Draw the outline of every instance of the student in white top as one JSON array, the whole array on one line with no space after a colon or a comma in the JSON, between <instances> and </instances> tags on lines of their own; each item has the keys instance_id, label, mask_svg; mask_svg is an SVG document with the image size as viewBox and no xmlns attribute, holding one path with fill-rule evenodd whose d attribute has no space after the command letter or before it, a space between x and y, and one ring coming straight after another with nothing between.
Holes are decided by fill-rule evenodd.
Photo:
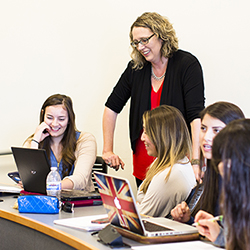
<instances>
[{"instance_id":1,"label":"student in white top","mask_svg":"<svg viewBox=\"0 0 250 250\"><path fill-rule=\"evenodd\" d=\"M189 158L192 154L192 149L190 135L183 117L179 110L171 106L163 105L152 110L146 111L143 116L143 133L140 139L144 142L148 155L156 157L148 171L145 179L138 189L137 199L139 212L142 214L148 215L156 217L166 216L171 210L174 207L182 201L186 200L191 190L196 184L195 177Z\"/></svg>"}]
</instances>

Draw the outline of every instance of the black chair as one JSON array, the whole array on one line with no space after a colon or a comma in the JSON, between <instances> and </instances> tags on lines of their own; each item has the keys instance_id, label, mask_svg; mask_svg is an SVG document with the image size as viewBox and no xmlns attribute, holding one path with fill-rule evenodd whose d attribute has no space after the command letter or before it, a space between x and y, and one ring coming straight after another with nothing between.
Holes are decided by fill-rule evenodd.
<instances>
[{"instance_id":1,"label":"black chair","mask_svg":"<svg viewBox=\"0 0 250 250\"><path fill-rule=\"evenodd\" d=\"M203 183L199 184L197 181L197 184L191 191L185 202L186 202L190 210L191 213L191 215L196 208L196 204L197 205L203 193L204 187ZM171 219L172 219L171 212L166 216L164 217Z\"/></svg>"},{"instance_id":2,"label":"black chair","mask_svg":"<svg viewBox=\"0 0 250 250\"><path fill-rule=\"evenodd\" d=\"M92 171L92 181L93 181L96 192L98 189L97 184L94 177L93 172L96 171L100 172L107 173L107 165L104 160L103 160L101 156L98 156L97 155L96 160L93 166Z\"/></svg>"},{"instance_id":3,"label":"black chair","mask_svg":"<svg viewBox=\"0 0 250 250\"><path fill-rule=\"evenodd\" d=\"M186 201L186 202L189 207L191 214L192 214L197 207L197 205L203 193L204 189L204 185L202 182L201 184L197 184L197 186L196 187L192 189L192 191Z\"/></svg>"},{"instance_id":4,"label":"black chair","mask_svg":"<svg viewBox=\"0 0 250 250\"><path fill-rule=\"evenodd\" d=\"M0 152L0 156L11 155L13 153L11 151L8 151L4 152Z\"/></svg>"}]
</instances>

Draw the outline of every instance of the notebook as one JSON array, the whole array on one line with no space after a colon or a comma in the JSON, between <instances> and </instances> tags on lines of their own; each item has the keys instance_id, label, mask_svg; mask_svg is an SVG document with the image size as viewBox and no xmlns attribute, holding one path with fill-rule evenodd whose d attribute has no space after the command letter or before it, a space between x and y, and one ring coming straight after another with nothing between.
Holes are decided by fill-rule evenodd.
<instances>
[{"instance_id":1,"label":"notebook","mask_svg":"<svg viewBox=\"0 0 250 250\"><path fill-rule=\"evenodd\" d=\"M47 176L50 171L50 163L47 156L45 149L37 149L18 147L11 147L18 171L25 191L20 193L25 194L46 194L46 180ZM61 200L66 202L67 201L79 206L82 205L98 205L102 204L101 198L99 192L87 192L83 190L61 190Z\"/></svg>"},{"instance_id":2,"label":"notebook","mask_svg":"<svg viewBox=\"0 0 250 250\"><path fill-rule=\"evenodd\" d=\"M163 236L190 235L198 234L198 230L194 227L165 218L159 217L152 218L141 216L138 211L133 193L128 180L121 178L98 172L94 172L94 174L103 203L108 215L110 223L114 226L133 233L148 237Z\"/></svg>"},{"instance_id":3,"label":"notebook","mask_svg":"<svg viewBox=\"0 0 250 250\"><path fill-rule=\"evenodd\" d=\"M97 231L102 230L106 225L107 227L108 223L94 223L92 222L101 219L107 215L105 214L101 214L99 215L95 215L87 216L77 217L62 219L58 219L53 221L54 224L64 226L82 230L90 232L93 231Z\"/></svg>"}]
</instances>

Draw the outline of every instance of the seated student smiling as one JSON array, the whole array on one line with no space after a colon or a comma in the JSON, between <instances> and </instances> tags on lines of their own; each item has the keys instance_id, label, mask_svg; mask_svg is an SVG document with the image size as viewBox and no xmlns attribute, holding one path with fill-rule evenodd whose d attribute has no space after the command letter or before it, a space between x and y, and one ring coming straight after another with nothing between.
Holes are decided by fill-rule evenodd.
<instances>
[{"instance_id":1,"label":"seated student smiling","mask_svg":"<svg viewBox=\"0 0 250 250\"><path fill-rule=\"evenodd\" d=\"M137 197L139 213L143 214L158 217L166 216L172 208L187 198L191 190L196 184L194 172L188 157L192 156L192 145L188 129L182 114L179 110L174 107L166 105L162 105L152 110L145 112L143 116L143 132L141 138L145 145L148 154L157 158L150 167L146 175L145 179L139 187Z\"/></svg>"},{"instance_id":2,"label":"seated student smiling","mask_svg":"<svg viewBox=\"0 0 250 250\"><path fill-rule=\"evenodd\" d=\"M87 132L81 132L76 129L75 120L75 115L73 109L73 104L71 98L65 95L57 94L47 97L47 99L42 106L40 113L40 123L37 127L34 134L29 137L24 143L24 147L33 148L40 148L45 149L51 164L51 166L57 166L62 179L62 189L83 189L87 191L94 191L94 186L91 179L92 175L92 168L96 159L97 146L95 137L91 134Z\"/></svg>"}]
</instances>

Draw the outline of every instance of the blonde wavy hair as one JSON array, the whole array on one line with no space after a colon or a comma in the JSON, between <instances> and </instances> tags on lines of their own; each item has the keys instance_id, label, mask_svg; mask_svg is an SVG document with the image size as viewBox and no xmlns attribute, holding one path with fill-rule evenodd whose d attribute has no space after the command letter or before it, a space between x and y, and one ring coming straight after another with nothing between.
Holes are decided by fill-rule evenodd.
<instances>
[{"instance_id":1,"label":"blonde wavy hair","mask_svg":"<svg viewBox=\"0 0 250 250\"><path fill-rule=\"evenodd\" d=\"M138 17L131 27L129 37L130 35L130 42L133 42L133 37L132 32L134 27L140 27L149 28L158 38L162 40L161 54L163 57L170 58L173 54L174 52L178 50L178 38L176 37L176 33L172 25L166 17L164 17L157 13L153 12L145 12L145 13ZM132 46L132 48L131 57L134 63L134 64L133 68L138 69L142 69L146 61L145 59L137 49Z\"/></svg>"},{"instance_id":2,"label":"blonde wavy hair","mask_svg":"<svg viewBox=\"0 0 250 250\"><path fill-rule=\"evenodd\" d=\"M192 154L192 148L190 135L185 121L180 111L176 108L171 106L166 105L162 105L152 110L146 111L143 115L143 123L145 131L150 140L154 145L156 149L157 153L157 157L147 172L146 177L141 186L140 191L141 189L145 194L152 179L155 175L169 167L170 169L165 179L167 181L171 173L173 165L181 161L185 156L190 157Z\"/></svg>"}]
</instances>

